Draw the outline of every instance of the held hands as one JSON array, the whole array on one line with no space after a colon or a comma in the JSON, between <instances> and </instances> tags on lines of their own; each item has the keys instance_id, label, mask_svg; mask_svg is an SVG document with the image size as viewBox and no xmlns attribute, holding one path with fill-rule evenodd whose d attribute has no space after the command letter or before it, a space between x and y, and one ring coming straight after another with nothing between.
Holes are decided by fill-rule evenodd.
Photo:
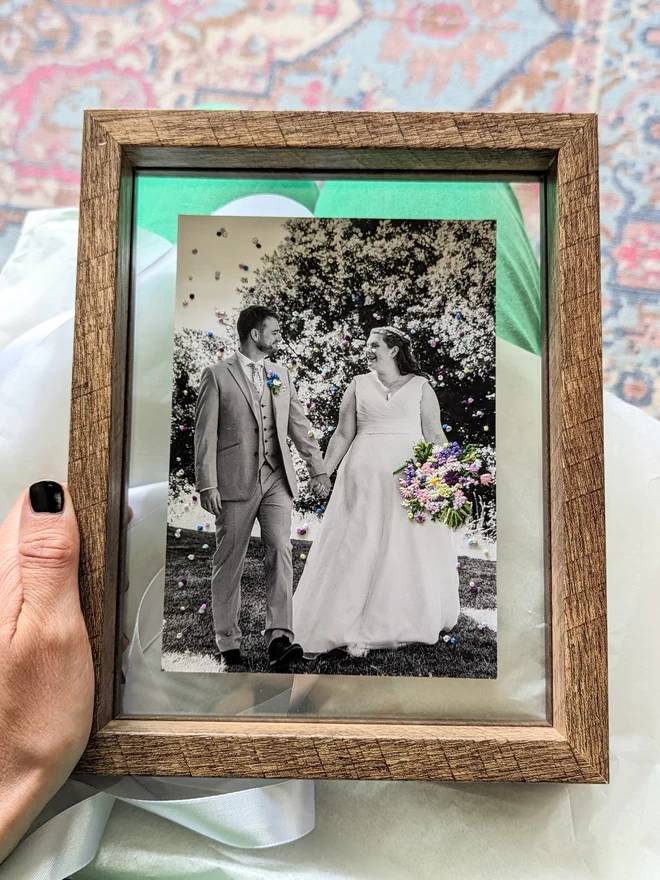
<instances>
[{"instance_id":1,"label":"held hands","mask_svg":"<svg viewBox=\"0 0 660 880\"><path fill-rule=\"evenodd\" d=\"M0 528L0 733L0 862L9 853L34 819L71 773L86 745L91 726L94 688L94 677L90 646L80 606L78 586L79 538L76 516L67 490L55 482L41 482L31 487L18 501Z\"/></svg>"},{"instance_id":2,"label":"held hands","mask_svg":"<svg viewBox=\"0 0 660 880\"><path fill-rule=\"evenodd\" d=\"M321 498L327 498L331 491L332 486L329 478L325 473L314 477L310 481L310 489L313 494Z\"/></svg>"},{"instance_id":3,"label":"held hands","mask_svg":"<svg viewBox=\"0 0 660 880\"><path fill-rule=\"evenodd\" d=\"M219 516L222 511L222 505L220 493L218 488L211 488L200 491L200 504L202 508L215 516Z\"/></svg>"}]
</instances>

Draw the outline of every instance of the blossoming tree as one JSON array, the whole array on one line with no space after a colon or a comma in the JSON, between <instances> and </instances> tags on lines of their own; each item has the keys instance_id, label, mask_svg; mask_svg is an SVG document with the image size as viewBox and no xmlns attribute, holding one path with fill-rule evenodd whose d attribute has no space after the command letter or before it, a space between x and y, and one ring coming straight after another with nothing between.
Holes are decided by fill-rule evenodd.
<instances>
[{"instance_id":1,"label":"blossoming tree","mask_svg":"<svg viewBox=\"0 0 660 880\"><path fill-rule=\"evenodd\" d=\"M283 240L242 282L243 305L262 304L277 310L286 346L286 360L323 451L336 427L342 394L354 376L367 370L363 349L371 328L392 325L410 334L414 355L437 393L448 439L476 444L489 471L495 470L495 223L491 221L424 221L402 220L294 219L286 221ZM493 538L495 530L494 486L482 488L475 507L480 531ZM299 511L313 513L320 509L312 496L303 489L297 504ZM300 461L300 477L306 476Z\"/></svg>"}]
</instances>

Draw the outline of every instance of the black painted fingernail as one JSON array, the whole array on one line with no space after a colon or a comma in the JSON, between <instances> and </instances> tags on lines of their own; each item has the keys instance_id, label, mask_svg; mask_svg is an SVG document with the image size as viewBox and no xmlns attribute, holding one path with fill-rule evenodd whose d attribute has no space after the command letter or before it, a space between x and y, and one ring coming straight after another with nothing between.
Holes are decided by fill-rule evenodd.
<instances>
[{"instance_id":1,"label":"black painted fingernail","mask_svg":"<svg viewBox=\"0 0 660 880\"><path fill-rule=\"evenodd\" d=\"M30 501L33 511L37 513L62 513L65 499L63 487L58 483L53 481L41 481L31 485L29 491Z\"/></svg>"}]
</instances>

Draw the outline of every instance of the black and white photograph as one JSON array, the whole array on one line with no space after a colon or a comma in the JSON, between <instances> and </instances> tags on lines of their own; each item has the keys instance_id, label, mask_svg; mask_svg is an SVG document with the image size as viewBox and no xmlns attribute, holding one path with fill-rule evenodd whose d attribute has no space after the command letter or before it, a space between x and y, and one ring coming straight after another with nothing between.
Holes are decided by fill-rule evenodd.
<instances>
[{"instance_id":1,"label":"black and white photograph","mask_svg":"<svg viewBox=\"0 0 660 880\"><path fill-rule=\"evenodd\" d=\"M162 669L176 672L273 673L470 678L497 678L495 357L496 225L494 221L179 216Z\"/></svg>"}]
</instances>

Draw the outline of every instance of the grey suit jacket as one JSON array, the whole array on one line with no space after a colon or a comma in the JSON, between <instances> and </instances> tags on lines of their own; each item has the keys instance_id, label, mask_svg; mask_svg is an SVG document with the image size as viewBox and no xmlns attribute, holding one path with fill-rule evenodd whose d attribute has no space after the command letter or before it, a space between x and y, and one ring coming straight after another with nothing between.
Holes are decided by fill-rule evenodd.
<instances>
[{"instance_id":1,"label":"grey suit jacket","mask_svg":"<svg viewBox=\"0 0 660 880\"><path fill-rule=\"evenodd\" d=\"M195 479L198 490L217 486L222 500L231 501L249 500L255 490L258 478L259 447L260 433L258 408L236 353L225 360L204 369L201 378L196 407L194 446L195 450ZM310 436L311 427L298 398L288 368L265 360L264 369L277 372L282 382L279 393L273 395L273 408L278 436L288 483L293 497L297 496L297 483L294 465L287 441L289 436L308 467L311 477L327 472L316 440ZM273 393L267 387L264 393Z\"/></svg>"}]
</instances>

